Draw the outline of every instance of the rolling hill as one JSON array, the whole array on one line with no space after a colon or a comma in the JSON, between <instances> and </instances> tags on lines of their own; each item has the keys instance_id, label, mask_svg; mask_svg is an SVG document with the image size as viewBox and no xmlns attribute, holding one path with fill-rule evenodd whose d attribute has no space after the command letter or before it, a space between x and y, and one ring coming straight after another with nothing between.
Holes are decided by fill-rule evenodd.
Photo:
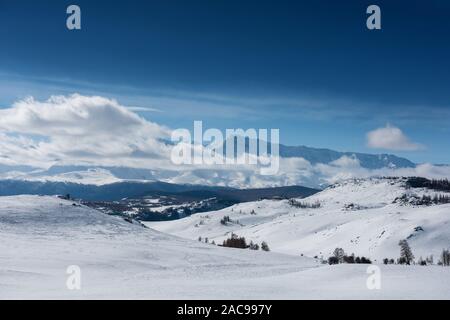
<instances>
[{"instance_id":1,"label":"rolling hill","mask_svg":"<svg viewBox=\"0 0 450 320\"><path fill-rule=\"evenodd\" d=\"M380 266L382 277L382 286L380 290L369 290L366 285L368 274L366 265L342 265L336 266L320 265L316 259L278 253L225 248L179 238L146 228L137 223L130 223L121 218L110 216L66 200L45 196L0 197L0 299L222 299L340 299L344 298L363 299L392 299L449 298L450 269L435 266L428 267ZM67 284L77 267L80 275L79 290L70 290Z\"/></svg>"},{"instance_id":2,"label":"rolling hill","mask_svg":"<svg viewBox=\"0 0 450 320\"><path fill-rule=\"evenodd\" d=\"M450 195L447 191L436 191L426 188L414 188L408 185L408 179L400 178L373 178L347 181L333 185L322 191L304 199L292 200L265 200L238 204L219 211L196 214L178 221L146 223L148 226L164 232L191 239L206 238L219 244L233 233L257 243L267 242L273 251L289 254L328 258L336 247L342 247L347 253L367 256L380 262L384 258L397 258L399 254L398 241L407 238L417 258L432 255L437 259L443 248L450 248L450 204L421 204L422 196ZM224 224L220 222L226 215L231 220Z\"/></svg>"}]
</instances>

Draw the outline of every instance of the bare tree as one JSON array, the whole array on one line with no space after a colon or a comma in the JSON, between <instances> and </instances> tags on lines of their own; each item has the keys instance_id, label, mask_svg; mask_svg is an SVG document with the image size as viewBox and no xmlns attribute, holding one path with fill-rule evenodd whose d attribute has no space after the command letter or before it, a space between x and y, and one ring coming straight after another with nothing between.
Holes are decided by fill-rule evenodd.
<instances>
[{"instance_id":1,"label":"bare tree","mask_svg":"<svg viewBox=\"0 0 450 320\"><path fill-rule=\"evenodd\" d=\"M343 263L344 261L345 251L341 248L336 248L333 253L333 256L337 259L339 263Z\"/></svg>"}]
</instances>

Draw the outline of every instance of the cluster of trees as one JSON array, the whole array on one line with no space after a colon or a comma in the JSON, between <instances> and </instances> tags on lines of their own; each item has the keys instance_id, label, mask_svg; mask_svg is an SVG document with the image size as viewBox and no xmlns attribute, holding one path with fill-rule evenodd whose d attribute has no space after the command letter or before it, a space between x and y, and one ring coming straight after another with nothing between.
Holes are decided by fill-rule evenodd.
<instances>
[{"instance_id":1,"label":"cluster of trees","mask_svg":"<svg viewBox=\"0 0 450 320\"><path fill-rule=\"evenodd\" d=\"M442 254L441 255L441 259L440 263L444 266L450 266L450 250L443 250Z\"/></svg>"},{"instance_id":2,"label":"cluster of trees","mask_svg":"<svg viewBox=\"0 0 450 320\"><path fill-rule=\"evenodd\" d=\"M359 205L360 204L350 203L349 204L345 204L344 206L344 210L353 211L353 210L357 211L355 210L360 210L367 209L367 207Z\"/></svg>"},{"instance_id":3,"label":"cluster of trees","mask_svg":"<svg viewBox=\"0 0 450 320\"><path fill-rule=\"evenodd\" d=\"M426 188L441 191L450 191L450 181L447 179L436 179L430 180L425 178L417 177L412 177L408 179L407 183L410 187L415 188Z\"/></svg>"},{"instance_id":4,"label":"cluster of trees","mask_svg":"<svg viewBox=\"0 0 450 320\"><path fill-rule=\"evenodd\" d=\"M434 263L433 255L432 255L428 257L427 256L424 260L421 256L420 259L419 257L418 264L422 266L431 265Z\"/></svg>"},{"instance_id":5,"label":"cluster of trees","mask_svg":"<svg viewBox=\"0 0 450 320\"><path fill-rule=\"evenodd\" d=\"M236 224L240 224L239 221L240 220L233 220L228 216L224 216L220 221L221 224L224 225L233 224L231 223Z\"/></svg>"},{"instance_id":6,"label":"cluster of trees","mask_svg":"<svg viewBox=\"0 0 450 320\"><path fill-rule=\"evenodd\" d=\"M414 260L415 258L409 245L408 241L405 239L399 241L400 251L400 256L397 260L396 263L394 259L385 258L384 257L383 262L385 265L390 264L395 264L395 263L404 265L402 264L408 265L413 264L416 262ZM431 261L432 261L432 256L430 257ZM422 261L421 264L423 263Z\"/></svg>"},{"instance_id":7,"label":"cluster of trees","mask_svg":"<svg viewBox=\"0 0 450 320\"><path fill-rule=\"evenodd\" d=\"M240 237L236 234L232 233L230 238L224 240L222 246L225 247L239 248L242 249L258 250L260 249L264 251L270 251L268 244L264 241L259 246L257 243L253 243L251 240L249 244L247 244L245 237Z\"/></svg>"},{"instance_id":8,"label":"cluster of trees","mask_svg":"<svg viewBox=\"0 0 450 320\"><path fill-rule=\"evenodd\" d=\"M422 195L422 197L416 196L418 195L409 196L405 194L400 197L397 197L394 201L394 203L398 202L405 203L409 203L415 205L431 205L446 204L450 203L450 196L446 195L433 195L435 196Z\"/></svg>"},{"instance_id":9,"label":"cluster of trees","mask_svg":"<svg viewBox=\"0 0 450 320\"><path fill-rule=\"evenodd\" d=\"M253 243L253 241L250 241L250 242L249 246L248 246L250 250L259 250L260 248L260 247L257 243Z\"/></svg>"},{"instance_id":10,"label":"cluster of trees","mask_svg":"<svg viewBox=\"0 0 450 320\"><path fill-rule=\"evenodd\" d=\"M313 209L320 208L321 206L320 202L318 201L315 202L311 204L312 203L298 201L295 199L290 199L288 203L293 207L297 208L308 209Z\"/></svg>"},{"instance_id":11,"label":"cluster of trees","mask_svg":"<svg viewBox=\"0 0 450 320\"><path fill-rule=\"evenodd\" d=\"M246 241L245 237L239 237L235 234L232 234L231 237L223 241L223 247L228 247L245 249L249 247L246 242Z\"/></svg>"},{"instance_id":12,"label":"cluster of trees","mask_svg":"<svg viewBox=\"0 0 450 320\"><path fill-rule=\"evenodd\" d=\"M220 222L222 225L226 225L231 222L231 218L228 216L224 216L220 221Z\"/></svg>"},{"instance_id":13,"label":"cluster of trees","mask_svg":"<svg viewBox=\"0 0 450 320\"><path fill-rule=\"evenodd\" d=\"M450 203L450 196L444 195L436 195L433 197L425 195L423 195L417 204L422 205L442 204L446 204Z\"/></svg>"},{"instance_id":14,"label":"cluster of trees","mask_svg":"<svg viewBox=\"0 0 450 320\"><path fill-rule=\"evenodd\" d=\"M328 258L328 264L332 265L337 264L343 263L354 264L372 264L371 260L363 256L362 257L356 256L356 258L354 254L348 255L346 255L344 250L341 248L336 248L334 251L332 256Z\"/></svg>"},{"instance_id":15,"label":"cluster of trees","mask_svg":"<svg viewBox=\"0 0 450 320\"><path fill-rule=\"evenodd\" d=\"M395 263L394 259L385 258L383 261L384 264L403 264L407 265L416 264L414 255L409 244L406 239L399 241L400 251L400 256ZM438 263L438 265L446 266L450 266L450 250L446 250L444 249L441 254L441 257ZM435 261L432 254L424 259L420 257L417 262L418 265L426 266L427 265L433 265Z\"/></svg>"}]
</instances>

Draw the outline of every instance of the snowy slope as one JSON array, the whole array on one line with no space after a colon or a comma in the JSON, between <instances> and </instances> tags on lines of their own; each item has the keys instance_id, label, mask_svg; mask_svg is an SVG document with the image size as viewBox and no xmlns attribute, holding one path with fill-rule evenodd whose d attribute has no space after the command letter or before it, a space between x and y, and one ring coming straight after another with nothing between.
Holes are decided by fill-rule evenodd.
<instances>
[{"instance_id":1,"label":"snowy slope","mask_svg":"<svg viewBox=\"0 0 450 320\"><path fill-rule=\"evenodd\" d=\"M287 200L279 201L266 200L239 204L216 212L198 214L176 221L146 223L147 225L164 232L195 240L200 236L220 243L233 232L255 242L267 241L273 251L297 255L315 256L328 258L336 247L342 247L348 254L353 253L366 256L379 261L384 258L397 258L399 254L398 240L407 238L417 258L421 256L425 257L432 254L437 258L443 249L450 247L450 205L416 206L401 203L395 199L406 194L409 198L413 195L433 195L437 192L423 189L406 189L403 179L374 179L352 180L334 185L319 193L298 201L304 203L313 204L320 203L320 208L295 208ZM225 216L229 216L233 222L223 226L219 221Z\"/></svg>"},{"instance_id":2,"label":"snowy slope","mask_svg":"<svg viewBox=\"0 0 450 320\"><path fill-rule=\"evenodd\" d=\"M109 216L85 207L75 206L70 202L53 197L25 196L0 197L0 298L34 298L38 297L63 298L94 298L109 297L136 298L205 297L209 291L199 291L199 287L207 286L208 281L228 282L230 277L237 281L243 278L265 278L299 271L317 265L313 260L259 252L229 250L173 237L138 225L129 223L118 217ZM66 270L69 265L79 265L82 271L82 291L71 291L66 288ZM249 288L244 294L251 294Z\"/></svg>"},{"instance_id":3,"label":"snowy slope","mask_svg":"<svg viewBox=\"0 0 450 320\"><path fill-rule=\"evenodd\" d=\"M113 298L136 299L286 299L349 298L393 299L422 298L450 298L450 268L425 267L381 266L381 290L368 290L366 286L367 276L367 265L320 266L312 259L267 252L223 248L178 238L122 220L54 197L17 196L13 197L0 197L0 299L28 298L85 299ZM67 277L66 270L69 265L78 265L81 269L81 290L68 290L66 286Z\"/></svg>"}]
</instances>

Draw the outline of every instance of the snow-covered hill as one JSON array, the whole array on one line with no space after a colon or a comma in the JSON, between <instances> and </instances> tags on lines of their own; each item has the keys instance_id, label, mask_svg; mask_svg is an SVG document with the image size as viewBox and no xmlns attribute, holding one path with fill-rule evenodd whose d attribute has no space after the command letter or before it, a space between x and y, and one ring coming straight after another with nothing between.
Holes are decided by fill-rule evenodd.
<instances>
[{"instance_id":1,"label":"snow-covered hill","mask_svg":"<svg viewBox=\"0 0 450 320\"><path fill-rule=\"evenodd\" d=\"M253 281L258 278L267 280L271 277L297 272L317 265L316 261L289 256L220 248L170 236L85 207L55 197L18 196L14 197L0 197L0 298L101 298L105 297L136 298L193 298L232 297L232 286L245 279ZM66 268L71 265L77 265L81 268L82 280L82 291L73 291L66 289ZM250 296L252 289L248 288L239 297ZM274 295L282 293L278 289ZM229 282L229 286L222 285Z\"/></svg>"},{"instance_id":2,"label":"snow-covered hill","mask_svg":"<svg viewBox=\"0 0 450 320\"><path fill-rule=\"evenodd\" d=\"M106 215L94 210L54 197L16 196L12 197L0 197L0 299L28 298L83 299L113 298L134 299L285 299L356 298L384 299L431 298L449 298L450 268L426 267L381 266L381 290L371 290L367 289L367 265L344 265L336 266L318 265L314 259L268 252L224 248L179 238L127 222L121 218ZM75 265L81 268L81 290L69 290L66 285L68 279L67 268Z\"/></svg>"},{"instance_id":3,"label":"snow-covered hill","mask_svg":"<svg viewBox=\"0 0 450 320\"><path fill-rule=\"evenodd\" d=\"M351 180L331 186L325 190L307 198L293 201L284 200L280 201L267 200L240 204L215 212L197 214L177 221L145 223L158 230L191 239L206 238L219 244L233 232L238 235L258 243L266 240L273 251L290 254L323 257L328 258L336 247L341 247L348 253L367 256L380 262L384 258L397 258L399 254L398 242L402 239L408 240L417 258L432 255L437 258L443 249L450 247L450 204L422 206L410 204L424 195L444 194L426 189L408 188L404 179L392 179L375 178L369 179ZM232 221L225 224L220 222L224 216L229 216ZM320 208L312 208L319 204Z\"/></svg>"}]
</instances>

